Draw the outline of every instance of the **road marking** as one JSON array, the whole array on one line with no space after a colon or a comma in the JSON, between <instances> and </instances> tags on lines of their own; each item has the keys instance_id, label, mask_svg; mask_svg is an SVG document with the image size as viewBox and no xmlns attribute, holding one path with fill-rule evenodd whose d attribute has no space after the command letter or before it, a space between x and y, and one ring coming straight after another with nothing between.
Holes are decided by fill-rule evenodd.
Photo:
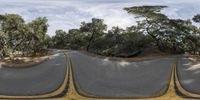
<instances>
[{"instance_id":1,"label":"road marking","mask_svg":"<svg viewBox=\"0 0 200 100\"><path fill-rule=\"evenodd\" d=\"M74 80L73 78L72 63L70 60L70 80L69 89L67 95L63 98L58 99L60 100L64 99L75 100L103 100L101 99L106 100L111 100L109 99L116 100L120 99L126 100L130 100L130 99L134 100L138 99L136 100L182 100L185 98L182 98L176 94L175 86L174 82L175 78L175 74L176 64L174 64L172 69L171 74L168 85L168 89L167 90L163 95L155 97L139 98L106 98L94 97L90 97L82 95L78 92L75 86ZM161 92L163 92L162 90Z\"/></svg>"},{"instance_id":2,"label":"road marking","mask_svg":"<svg viewBox=\"0 0 200 100\"><path fill-rule=\"evenodd\" d=\"M68 73L69 68L68 65L68 61L67 60L69 59L66 58L67 63L66 68L66 75L62 85L56 90L54 92L46 94L33 96L14 96L4 95L0 95L0 99L39 99L46 98L55 97L63 93L63 91L66 91L64 90L68 87L66 87L69 80L68 77L69 76Z\"/></svg>"},{"instance_id":3,"label":"road marking","mask_svg":"<svg viewBox=\"0 0 200 100\"><path fill-rule=\"evenodd\" d=\"M177 67L176 65L175 72L175 80L176 86L180 92L184 95L188 97L195 98L196 98L200 99L200 94L193 93L188 91L184 88L180 82L178 76Z\"/></svg>"},{"instance_id":4,"label":"road marking","mask_svg":"<svg viewBox=\"0 0 200 100\"><path fill-rule=\"evenodd\" d=\"M155 99L160 100L181 100L184 98L179 97L176 93L176 91L174 87L175 87L174 80L175 72L176 64L174 64L173 67L171 75L171 77L168 89L165 95L164 95Z\"/></svg>"},{"instance_id":5,"label":"road marking","mask_svg":"<svg viewBox=\"0 0 200 100\"><path fill-rule=\"evenodd\" d=\"M92 96L90 97L82 95L78 92L75 86L73 75L72 66L72 64L69 53L68 55L67 53L67 62L66 75L65 80L60 88L52 93L47 94L43 95L31 96L10 96L0 95L0 98L5 99L39 99L46 98L47 100L51 99L52 100L88 100L111 100L109 99L116 100L122 99L125 100L130 100L130 99L134 100L138 99L136 100L182 100L187 98L183 98L177 95L175 88L176 86L178 90L185 95L190 97L199 98L200 96L200 95L191 93L185 90L181 85L178 78L176 62L172 67L173 67L171 73L171 74L166 92L163 90L154 97L138 98L106 98L94 97ZM60 94L65 90L68 83L69 82L68 92L63 96L59 98L52 98L50 97L54 97ZM160 94L161 96L157 95Z\"/></svg>"}]
</instances>

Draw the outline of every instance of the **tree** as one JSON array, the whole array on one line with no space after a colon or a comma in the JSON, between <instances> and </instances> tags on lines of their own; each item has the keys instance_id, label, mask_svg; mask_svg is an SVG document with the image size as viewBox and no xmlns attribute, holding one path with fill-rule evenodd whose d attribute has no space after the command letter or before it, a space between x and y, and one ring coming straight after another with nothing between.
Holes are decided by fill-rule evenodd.
<instances>
[{"instance_id":1,"label":"tree","mask_svg":"<svg viewBox=\"0 0 200 100\"><path fill-rule=\"evenodd\" d=\"M88 40L88 44L86 49L88 52L91 45L92 41L93 42L98 38L103 35L104 32L107 28L108 27L104 24L102 19L99 19L93 18L91 23L87 23L83 22L81 24L80 31L88 35L89 39Z\"/></svg>"},{"instance_id":2,"label":"tree","mask_svg":"<svg viewBox=\"0 0 200 100\"><path fill-rule=\"evenodd\" d=\"M48 27L48 19L45 17L39 17L37 18L28 24L30 29L30 33L29 33L31 36L32 37L31 42L29 42L32 47L33 53L33 55L36 55L36 53L41 51L45 49L46 48L45 43L45 39Z\"/></svg>"},{"instance_id":3,"label":"tree","mask_svg":"<svg viewBox=\"0 0 200 100\"><path fill-rule=\"evenodd\" d=\"M5 38L2 32L0 30L0 58L4 57L5 55L4 47L5 45Z\"/></svg>"},{"instance_id":4,"label":"tree","mask_svg":"<svg viewBox=\"0 0 200 100\"><path fill-rule=\"evenodd\" d=\"M192 40L193 46L195 49L193 52L194 55L197 51L198 52L200 56L200 28L193 28L193 33L190 38L191 42ZM197 23L200 23L200 14L198 14L194 16L192 20Z\"/></svg>"},{"instance_id":5,"label":"tree","mask_svg":"<svg viewBox=\"0 0 200 100\"><path fill-rule=\"evenodd\" d=\"M3 18L4 18L1 14L0 17L0 58L4 57L4 52L3 48L4 50L5 40L4 33L2 31L2 26Z\"/></svg>"},{"instance_id":6,"label":"tree","mask_svg":"<svg viewBox=\"0 0 200 100\"><path fill-rule=\"evenodd\" d=\"M198 14L194 16L193 19L194 22L200 23L200 14Z\"/></svg>"},{"instance_id":7,"label":"tree","mask_svg":"<svg viewBox=\"0 0 200 100\"><path fill-rule=\"evenodd\" d=\"M144 48L145 50L147 46L152 45L152 39L148 36L150 35L145 35L144 32L145 31L141 29L143 28L138 25L129 27L126 28L125 37L124 37L126 41L125 43L126 45L126 50L129 50L126 52L136 51L136 52L140 51L144 51Z\"/></svg>"},{"instance_id":8,"label":"tree","mask_svg":"<svg viewBox=\"0 0 200 100\"><path fill-rule=\"evenodd\" d=\"M51 37L47 34L45 36L45 46L48 48L52 48L53 46L53 42Z\"/></svg>"},{"instance_id":9,"label":"tree","mask_svg":"<svg viewBox=\"0 0 200 100\"><path fill-rule=\"evenodd\" d=\"M0 15L2 16L1 18L1 22L2 26L1 24L2 32L3 32L5 41L4 50L8 52L7 53L10 51L11 51L12 55L14 52L18 47L23 40L24 39L20 37L24 36L21 34L23 34L22 30L23 31L24 20L23 19L21 16L14 14L6 14L4 15ZM3 53L7 55L11 55L10 54L6 54L6 52Z\"/></svg>"},{"instance_id":10,"label":"tree","mask_svg":"<svg viewBox=\"0 0 200 100\"><path fill-rule=\"evenodd\" d=\"M79 49L83 50L84 48L84 51L87 47L88 43L88 35L84 33L86 32L81 32L80 29L70 29L67 36L68 42L67 43L69 44L67 44L69 48L73 49L77 49L76 50L78 49L81 50Z\"/></svg>"},{"instance_id":11,"label":"tree","mask_svg":"<svg viewBox=\"0 0 200 100\"><path fill-rule=\"evenodd\" d=\"M134 7L126 8L124 9L129 13L136 15L136 18L140 18L145 19L139 22L138 23L139 27L143 27L144 31L144 33L146 33L150 36L155 40L156 44L159 48L160 50L164 50L164 48L162 48L164 44L163 44L161 40L163 36L163 31L165 31L165 22L166 24L169 20L167 16L163 14L160 13L160 12L162 9L168 7L166 6L138 6Z\"/></svg>"},{"instance_id":12,"label":"tree","mask_svg":"<svg viewBox=\"0 0 200 100\"><path fill-rule=\"evenodd\" d=\"M192 45L188 45L188 43L190 44L191 39L190 38L194 33L196 26L192 25L192 22L190 20L174 19L170 19L170 21L168 25L168 27L165 33L167 33L169 34L165 37L169 38L166 40L169 42L165 43L170 45L169 48L173 51L178 53L182 53L189 50L187 49L190 48Z\"/></svg>"},{"instance_id":13,"label":"tree","mask_svg":"<svg viewBox=\"0 0 200 100\"><path fill-rule=\"evenodd\" d=\"M52 38L54 42L54 46L57 48L65 48L65 47L67 43L66 44L67 38L67 33L65 31L61 30L56 30L55 34L56 33L57 34L53 37Z\"/></svg>"},{"instance_id":14,"label":"tree","mask_svg":"<svg viewBox=\"0 0 200 100\"><path fill-rule=\"evenodd\" d=\"M191 40L191 35L194 35L194 31L196 31L194 24L193 26L190 20L175 19L171 19L169 18L165 15L160 12L163 8L166 8L166 6L137 6L135 7L125 8L128 12L133 14L136 15L136 18L141 18L138 25L142 27L143 27L145 33L146 33L153 38L156 43L157 47L162 51L169 51L172 53L182 53L188 50L186 49L189 48L193 48L193 50L197 48L195 47L186 46L186 40L188 40L190 36L190 41L195 41L193 40L195 39ZM198 16L195 17L194 20L198 21Z\"/></svg>"},{"instance_id":15,"label":"tree","mask_svg":"<svg viewBox=\"0 0 200 100\"><path fill-rule=\"evenodd\" d=\"M112 29L108 30L108 32L105 36L105 40L101 41L104 42L100 45L106 46L103 48L105 48L103 52L107 55L112 55L112 56L116 55L121 52L121 47L125 44L123 44L125 40L124 39L123 35L125 32L125 30L121 28L117 27L112 27Z\"/></svg>"}]
</instances>

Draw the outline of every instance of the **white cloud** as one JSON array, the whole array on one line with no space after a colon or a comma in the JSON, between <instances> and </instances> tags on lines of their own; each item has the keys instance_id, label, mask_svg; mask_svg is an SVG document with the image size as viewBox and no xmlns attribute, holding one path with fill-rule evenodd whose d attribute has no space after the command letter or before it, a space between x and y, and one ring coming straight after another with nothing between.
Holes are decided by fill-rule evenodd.
<instances>
[{"instance_id":1,"label":"white cloud","mask_svg":"<svg viewBox=\"0 0 200 100\"><path fill-rule=\"evenodd\" d=\"M134 24L135 20L133 16L126 13L127 12L122 9L125 7L135 6L142 5L167 5L170 7L162 11L164 13L168 15L169 17L174 18L182 18L186 19L190 18L197 13L200 13L200 1L196 0L176 0L178 1L172 0L167 0L163 1L159 0L108 0L84 0L80 1L76 0L42 0L44 1L38 0L0 0L0 13L14 13L22 15L24 17L26 21L30 21L40 16L46 16L49 20L49 25L50 25L48 33L53 36L56 29L63 29L67 31L69 29L74 28L78 28L80 24L80 22L85 21L87 22L91 20L91 18L102 18L108 26L109 30L112 26L119 26L123 28Z\"/></svg>"}]
</instances>

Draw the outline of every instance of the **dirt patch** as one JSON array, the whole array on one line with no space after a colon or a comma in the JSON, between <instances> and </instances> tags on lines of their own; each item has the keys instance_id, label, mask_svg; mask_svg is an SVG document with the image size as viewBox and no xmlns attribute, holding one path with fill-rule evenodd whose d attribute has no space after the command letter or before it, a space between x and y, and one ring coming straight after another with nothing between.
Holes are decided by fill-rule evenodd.
<instances>
[{"instance_id":1,"label":"dirt patch","mask_svg":"<svg viewBox=\"0 0 200 100\"><path fill-rule=\"evenodd\" d=\"M12 58L6 57L2 59L0 59L0 63L1 67L5 67L16 68L21 68L33 66L39 64L48 60L49 58L50 60L50 55L52 55L52 53L48 53L48 54L44 56L45 55L33 57L15 57L11 59Z\"/></svg>"},{"instance_id":2,"label":"dirt patch","mask_svg":"<svg viewBox=\"0 0 200 100\"><path fill-rule=\"evenodd\" d=\"M85 55L101 58L108 58L110 60L122 60L122 59L126 61L138 61L149 60L161 58L165 57L172 56L172 54L162 52L156 49L154 49L144 52L141 54L137 56L133 57L126 58L114 57L109 56L109 57L104 56L100 55L99 55L85 51L78 51L85 54L87 54Z\"/></svg>"},{"instance_id":3,"label":"dirt patch","mask_svg":"<svg viewBox=\"0 0 200 100\"><path fill-rule=\"evenodd\" d=\"M200 63L200 56L198 55L189 55L186 57L195 63Z\"/></svg>"}]
</instances>

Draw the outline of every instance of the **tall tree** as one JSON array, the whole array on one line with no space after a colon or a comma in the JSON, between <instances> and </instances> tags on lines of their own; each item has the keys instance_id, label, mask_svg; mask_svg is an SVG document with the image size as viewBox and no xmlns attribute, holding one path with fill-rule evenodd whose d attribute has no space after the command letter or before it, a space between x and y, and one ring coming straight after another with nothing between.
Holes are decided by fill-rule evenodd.
<instances>
[{"instance_id":1,"label":"tall tree","mask_svg":"<svg viewBox=\"0 0 200 100\"><path fill-rule=\"evenodd\" d=\"M54 35L53 38L52 38L54 42L54 46L57 48L65 48L65 47L67 43L66 44L67 38L67 33L65 31L61 30L56 30L55 34L56 33L55 37Z\"/></svg>"},{"instance_id":2,"label":"tall tree","mask_svg":"<svg viewBox=\"0 0 200 100\"><path fill-rule=\"evenodd\" d=\"M1 14L0 17L0 58L4 56L4 51L3 51L5 43L5 39L4 34L2 31L2 26L3 18L4 18Z\"/></svg>"},{"instance_id":3,"label":"tall tree","mask_svg":"<svg viewBox=\"0 0 200 100\"><path fill-rule=\"evenodd\" d=\"M45 43L45 37L47 32L48 26L48 19L45 17L39 17L37 18L31 22L30 21L29 26L31 31L32 39L32 44L29 44L34 46L33 49L34 54L35 54L40 51L46 48Z\"/></svg>"},{"instance_id":4,"label":"tall tree","mask_svg":"<svg viewBox=\"0 0 200 100\"><path fill-rule=\"evenodd\" d=\"M198 14L194 16L193 19L194 22L200 23L200 14Z\"/></svg>"},{"instance_id":5,"label":"tall tree","mask_svg":"<svg viewBox=\"0 0 200 100\"><path fill-rule=\"evenodd\" d=\"M191 40L192 38L194 42L192 43L195 44L196 49L195 49L197 53L197 50L200 56L200 27L197 28L193 28L193 33L194 33L191 38ZM200 14L198 14L194 16L192 20L197 23L200 23Z\"/></svg>"},{"instance_id":6,"label":"tall tree","mask_svg":"<svg viewBox=\"0 0 200 100\"><path fill-rule=\"evenodd\" d=\"M145 28L144 32L151 36L156 42L156 43L159 48L159 49L163 50L165 48L161 48L163 47L163 44L161 40L162 39L163 31L165 30L164 26L169 20L167 16L163 14L160 13L163 8L166 8L166 6L134 6L136 7L125 8L125 10L129 13L134 14L136 18L140 18L140 22L137 24L141 27L143 26L144 30ZM142 20L143 19L145 20Z\"/></svg>"},{"instance_id":7,"label":"tall tree","mask_svg":"<svg viewBox=\"0 0 200 100\"><path fill-rule=\"evenodd\" d=\"M0 58L5 56L4 45L5 47L5 39L4 35L0 30Z\"/></svg>"},{"instance_id":8,"label":"tall tree","mask_svg":"<svg viewBox=\"0 0 200 100\"><path fill-rule=\"evenodd\" d=\"M81 24L80 31L85 33L88 34L89 37L88 44L86 49L88 52L91 45L92 42L96 40L95 39L103 35L104 32L107 28L108 27L104 24L102 19L99 19L93 18L91 23L87 23L83 22Z\"/></svg>"},{"instance_id":9,"label":"tall tree","mask_svg":"<svg viewBox=\"0 0 200 100\"><path fill-rule=\"evenodd\" d=\"M18 15L14 14L5 14L2 19L3 19L1 23L2 23L1 28L2 26L2 32L4 33L5 37L5 45L8 51L10 50L13 54L14 52L21 42L22 40L23 42L23 38L20 37L22 37L24 21L22 17Z\"/></svg>"},{"instance_id":10,"label":"tall tree","mask_svg":"<svg viewBox=\"0 0 200 100\"><path fill-rule=\"evenodd\" d=\"M88 38L87 34L84 33L86 32L82 32L78 29L70 29L67 36L68 41L68 45L67 43L68 47L69 47L73 49L81 49L82 50L86 48L88 44L87 40Z\"/></svg>"}]
</instances>

